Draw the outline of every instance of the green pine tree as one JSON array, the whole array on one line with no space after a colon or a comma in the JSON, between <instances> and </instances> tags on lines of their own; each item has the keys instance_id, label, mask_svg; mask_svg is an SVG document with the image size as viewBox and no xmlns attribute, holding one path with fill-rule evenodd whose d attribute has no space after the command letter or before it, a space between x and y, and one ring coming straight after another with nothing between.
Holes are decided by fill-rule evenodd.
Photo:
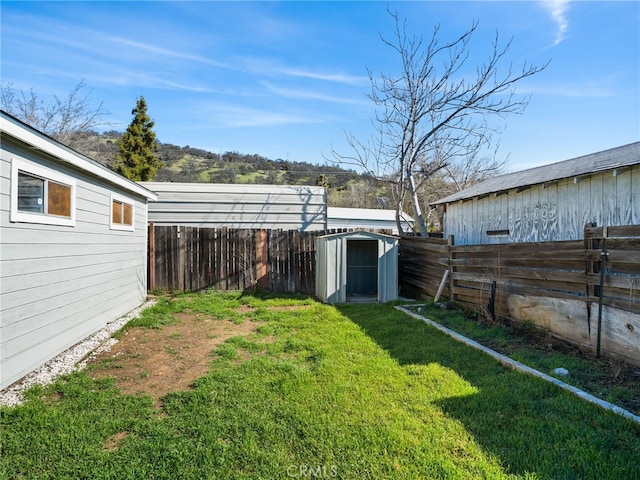
<instances>
[{"instance_id":1,"label":"green pine tree","mask_svg":"<svg viewBox=\"0 0 640 480\"><path fill-rule=\"evenodd\" d=\"M141 96L136 102L136 106L132 111L134 118L119 141L119 150L113 167L116 172L134 181L146 181L151 180L162 165L157 155L158 146L156 142L156 136L153 130L154 123L147 114L147 107L144 97Z\"/></svg>"}]
</instances>

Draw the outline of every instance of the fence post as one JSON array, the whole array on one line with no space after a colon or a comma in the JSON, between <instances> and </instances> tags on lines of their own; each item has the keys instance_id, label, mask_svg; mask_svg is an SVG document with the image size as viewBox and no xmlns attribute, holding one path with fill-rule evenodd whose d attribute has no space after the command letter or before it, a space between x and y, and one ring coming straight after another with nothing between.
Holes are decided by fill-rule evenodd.
<instances>
[{"instance_id":1,"label":"fence post","mask_svg":"<svg viewBox=\"0 0 640 480\"><path fill-rule=\"evenodd\" d=\"M586 303L587 305L587 329L589 337L589 341L591 341L591 310L592 300L595 296L595 288L593 282L594 274L598 272L598 267L597 263L587 258L585 262L585 274L586 279L585 292L587 299ZM596 246L593 236L586 230L597 226L595 222L590 222L585 225L583 232L584 243L585 251L588 255L590 251L594 250Z\"/></svg>"},{"instance_id":2,"label":"fence post","mask_svg":"<svg viewBox=\"0 0 640 480\"><path fill-rule=\"evenodd\" d=\"M449 235L447 238L447 248L448 260L449 280L449 284L450 300L455 303L456 299L454 289L455 286L454 275L455 272L453 262L453 249L455 241L454 235Z\"/></svg>"},{"instance_id":3,"label":"fence post","mask_svg":"<svg viewBox=\"0 0 640 480\"><path fill-rule=\"evenodd\" d=\"M258 240L256 244L257 276L257 280L258 288L262 290L268 290L268 269L267 271L268 259L267 230L262 229L258 231Z\"/></svg>"},{"instance_id":4,"label":"fence post","mask_svg":"<svg viewBox=\"0 0 640 480\"><path fill-rule=\"evenodd\" d=\"M185 232L182 232L180 226L177 226L177 244L178 248L177 255L177 269L178 291L182 292L185 291L185 272L186 264L185 259L186 251Z\"/></svg>"},{"instance_id":5,"label":"fence post","mask_svg":"<svg viewBox=\"0 0 640 480\"><path fill-rule=\"evenodd\" d=\"M154 226L153 222L148 224L148 283L147 290L155 290L155 235Z\"/></svg>"}]
</instances>

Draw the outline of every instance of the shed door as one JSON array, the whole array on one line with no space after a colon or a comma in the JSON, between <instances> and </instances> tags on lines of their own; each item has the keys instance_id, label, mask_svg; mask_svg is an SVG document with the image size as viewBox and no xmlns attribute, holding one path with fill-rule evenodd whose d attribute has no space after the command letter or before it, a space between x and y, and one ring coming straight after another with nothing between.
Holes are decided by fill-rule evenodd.
<instances>
[{"instance_id":1,"label":"shed door","mask_svg":"<svg viewBox=\"0 0 640 480\"><path fill-rule=\"evenodd\" d=\"M378 240L347 240L347 275L346 284L348 296L355 295L372 295L377 296L378 290Z\"/></svg>"}]
</instances>

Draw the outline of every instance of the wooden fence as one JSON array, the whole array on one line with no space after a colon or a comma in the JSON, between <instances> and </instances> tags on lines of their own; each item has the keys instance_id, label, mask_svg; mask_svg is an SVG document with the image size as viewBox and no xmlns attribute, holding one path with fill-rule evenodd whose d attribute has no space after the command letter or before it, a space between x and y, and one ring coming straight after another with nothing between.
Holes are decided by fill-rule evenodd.
<instances>
[{"instance_id":1,"label":"wooden fence","mask_svg":"<svg viewBox=\"0 0 640 480\"><path fill-rule=\"evenodd\" d=\"M556 335L585 347L600 350L601 345L611 353L640 363L640 225L598 228L589 224L584 228L584 241L574 241L456 246L453 237L445 240L423 239L416 237L402 238L399 245L401 290L429 296L435 295L445 271L449 272L444 294L453 301L492 317L505 317L531 321L547 328Z\"/></svg>"},{"instance_id":2,"label":"wooden fence","mask_svg":"<svg viewBox=\"0 0 640 480\"><path fill-rule=\"evenodd\" d=\"M210 287L221 290L234 290L259 289L277 292L292 292L315 294L315 239L318 235L332 232L305 232L273 230L181 227L177 226L155 226L151 224L149 228L149 264L148 282L150 290L159 289L170 291L195 291Z\"/></svg>"}]
</instances>

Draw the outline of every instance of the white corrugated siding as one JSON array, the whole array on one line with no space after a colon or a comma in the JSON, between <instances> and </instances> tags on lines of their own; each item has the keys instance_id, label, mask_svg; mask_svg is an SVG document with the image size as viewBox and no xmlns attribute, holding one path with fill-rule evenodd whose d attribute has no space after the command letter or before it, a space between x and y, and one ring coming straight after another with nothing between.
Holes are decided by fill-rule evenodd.
<instances>
[{"instance_id":1,"label":"white corrugated siding","mask_svg":"<svg viewBox=\"0 0 640 480\"><path fill-rule=\"evenodd\" d=\"M444 225L444 236L454 235L456 244L463 245L494 243L554 241L582 239L584 226L589 222L594 222L599 226L611 226L640 224L640 164L622 170L605 172L584 176L576 179L570 178L545 186L541 184L520 191L513 189L501 194L448 203ZM499 236L487 235L488 230L507 230L510 234Z\"/></svg>"},{"instance_id":2,"label":"white corrugated siding","mask_svg":"<svg viewBox=\"0 0 640 480\"><path fill-rule=\"evenodd\" d=\"M157 225L177 225L195 227L212 227L280 229L286 230L317 231L326 229L327 215L325 190L321 187L230 184L216 184L141 182L140 184L158 194L158 201L149 203L149 221Z\"/></svg>"},{"instance_id":3,"label":"white corrugated siding","mask_svg":"<svg viewBox=\"0 0 640 480\"><path fill-rule=\"evenodd\" d=\"M354 229L377 230L390 230L392 234L397 235L398 231L396 220L396 210L376 209L350 208L327 207L327 229ZM413 231L414 219L406 213L402 213L402 223L403 232L409 232Z\"/></svg>"},{"instance_id":4,"label":"white corrugated siding","mask_svg":"<svg viewBox=\"0 0 640 480\"><path fill-rule=\"evenodd\" d=\"M19 146L3 134L2 154L0 165L0 227L0 388L4 388L56 355L143 303L146 297L147 222L146 199L124 189L108 184L85 172L59 163L39 152ZM11 158L23 159L76 179L76 223L74 227L10 222ZM135 206L135 231L110 230L111 192L129 198Z\"/></svg>"}]
</instances>

